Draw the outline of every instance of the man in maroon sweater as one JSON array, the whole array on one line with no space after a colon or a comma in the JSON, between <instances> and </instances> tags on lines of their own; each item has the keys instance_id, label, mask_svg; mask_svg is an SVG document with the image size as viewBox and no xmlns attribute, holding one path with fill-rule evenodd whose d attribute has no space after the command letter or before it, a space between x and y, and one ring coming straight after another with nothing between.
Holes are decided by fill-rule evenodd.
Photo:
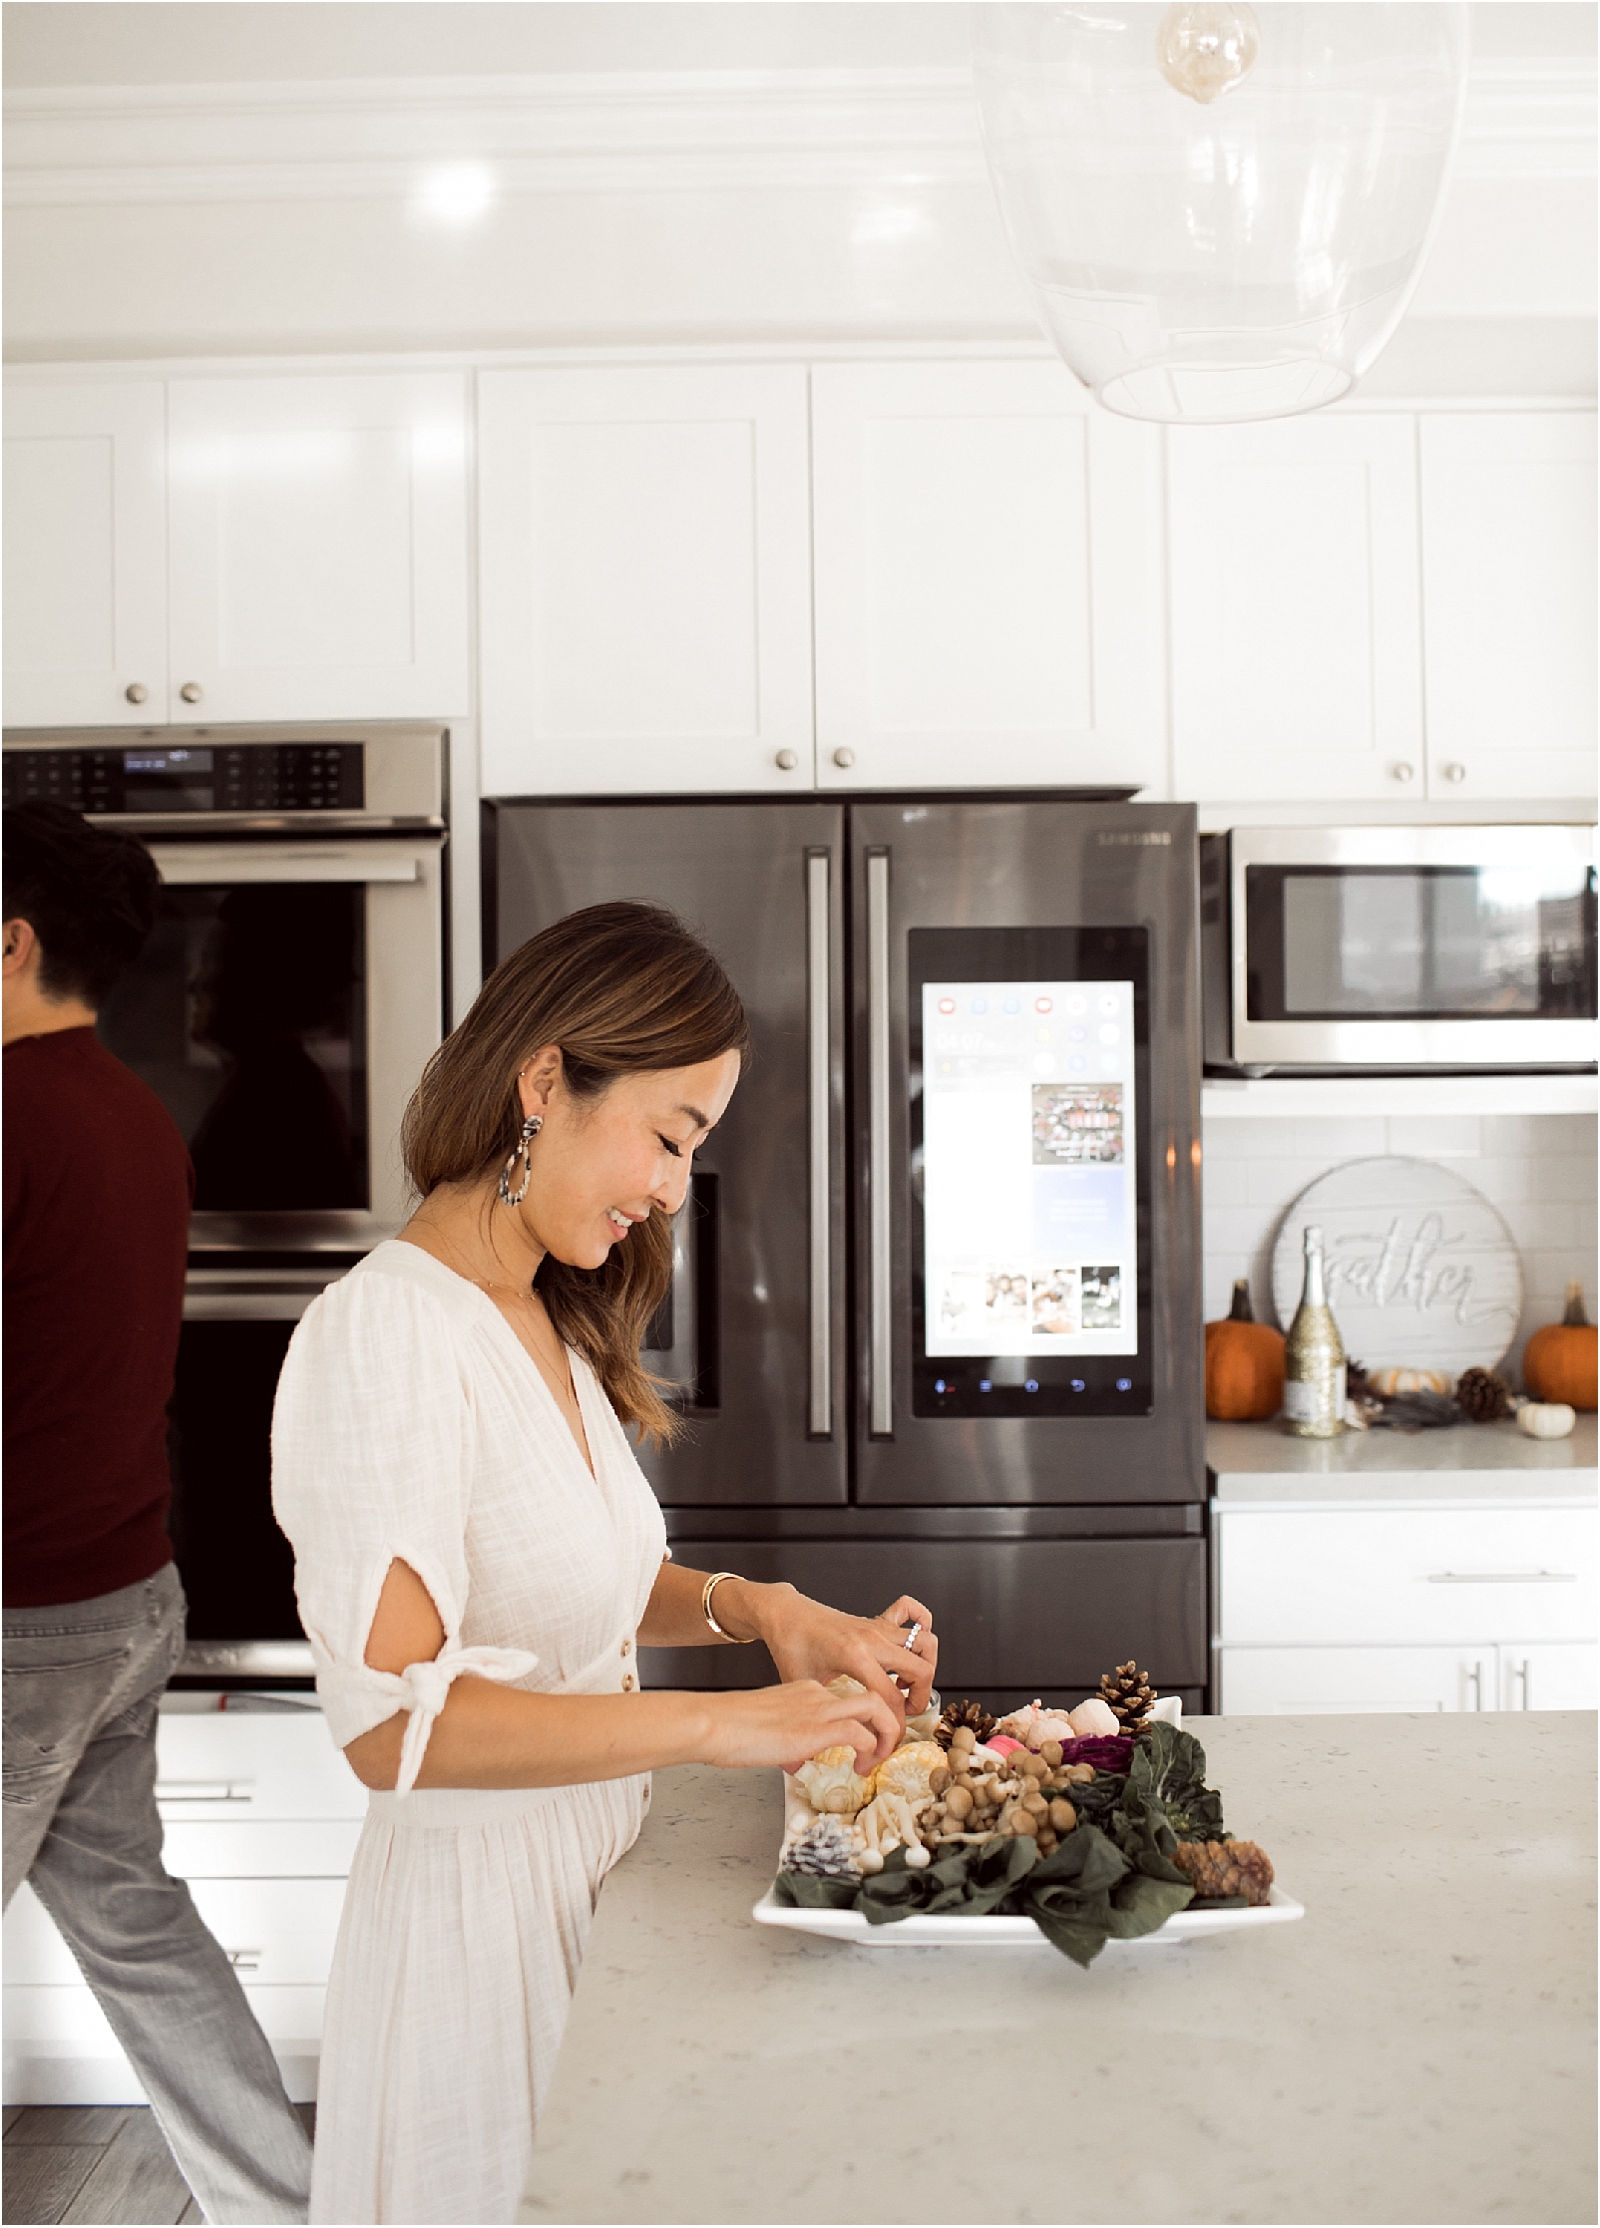
<instances>
[{"instance_id":1,"label":"man in maroon sweater","mask_svg":"<svg viewBox=\"0 0 1600 2228\"><path fill-rule=\"evenodd\" d=\"M157 1702L183 1648L184 1601L167 1534L166 1416L181 1321L192 1174L183 1140L157 1096L98 1043L96 1009L143 944L157 914L159 879L147 852L54 803L31 803L4 812L3 972L5 1356L4 1899L27 1878L69 1946L144 2086L178 2162L208 2221L251 2223L306 2219L310 2148L229 1961L161 1860L162 1829L154 1796Z\"/></svg>"}]
</instances>

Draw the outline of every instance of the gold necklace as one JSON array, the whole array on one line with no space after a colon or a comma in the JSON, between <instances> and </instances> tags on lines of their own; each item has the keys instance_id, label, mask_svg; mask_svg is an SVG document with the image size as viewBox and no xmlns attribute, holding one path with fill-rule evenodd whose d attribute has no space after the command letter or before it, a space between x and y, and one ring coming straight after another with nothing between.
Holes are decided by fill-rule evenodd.
<instances>
[{"instance_id":1,"label":"gold necklace","mask_svg":"<svg viewBox=\"0 0 1600 2228\"><path fill-rule=\"evenodd\" d=\"M495 1285L491 1280L473 1273L449 1241L439 1241L445 1245L464 1280L471 1282L493 1300L497 1289L516 1302L520 1308L529 1309L527 1320L531 1329L540 1322L547 1324L556 1340L560 1361L559 1375L546 1357L530 1346L532 1357L545 1375L576 1407L577 1401L576 1388L565 1346L531 1284L526 1291L508 1284Z\"/></svg>"}]
</instances>

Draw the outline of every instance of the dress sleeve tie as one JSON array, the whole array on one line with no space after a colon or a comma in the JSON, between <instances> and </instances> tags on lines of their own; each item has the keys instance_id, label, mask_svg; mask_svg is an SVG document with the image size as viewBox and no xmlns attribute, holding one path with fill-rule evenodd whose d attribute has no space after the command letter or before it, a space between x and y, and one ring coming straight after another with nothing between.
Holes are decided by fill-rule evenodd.
<instances>
[{"instance_id":1,"label":"dress sleeve tie","mask_svg":"<svg viewBox=\"0 0 1600 2228\"><path fill-rule=\"evenodd\" d=\"M529 1650L475 1646L462 1649L447 1649L433 1660L413 1663L400 1675L368 1671L369 1678L381 1681L385 1691L393 1694L408 1718L394 1793L404 1796L413 1790L433 1728L445 1704L451 1685L458 1676L467 1675L503 1682L521 1678L536 1668L540 1658Z\"/></svg>"}]
</instances>

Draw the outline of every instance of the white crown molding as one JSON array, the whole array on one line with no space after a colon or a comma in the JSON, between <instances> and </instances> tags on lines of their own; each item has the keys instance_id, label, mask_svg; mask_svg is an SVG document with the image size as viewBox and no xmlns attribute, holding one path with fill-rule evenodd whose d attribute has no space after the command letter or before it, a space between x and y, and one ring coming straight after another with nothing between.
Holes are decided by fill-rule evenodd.
<instances>
[{"instance_id":1,"label":"white crown molding","mask_svg":"<svg viewBox=\"0 0 1600 2228\"><path fill-rule=\"evenodd\" d=\"M16 90L5 100L5 197L14 206L410 197L431 164L471 160L489 166L497 194L974 184L986 176L969 71L945 68L640 73L32 89ZM1485 60L1472 70L1458 176L1583 180L1596 176L1596 78L1590 62Z\"/></svg>"}]
</instances>

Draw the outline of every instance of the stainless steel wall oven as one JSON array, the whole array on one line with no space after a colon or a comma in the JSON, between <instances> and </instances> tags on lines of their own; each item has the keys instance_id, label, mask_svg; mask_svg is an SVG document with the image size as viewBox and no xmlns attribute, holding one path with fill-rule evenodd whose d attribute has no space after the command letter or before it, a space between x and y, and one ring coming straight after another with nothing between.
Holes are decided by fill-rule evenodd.
<instances>
[{"instance_id":1,"label":"stainless steel wall oven","mask_svg":"<svg viewBox=\"0 0 1600 2228\"><path fill-rule=\"evenodd\" d=\"M174 1547L191 1606L185 1676L211 1683L306 1679L311 1659L294 1611L291 1555L271 1516L268 1431L276 1381L294 1324L315 1295L402 1222L406 1199L397 1141L404 1105L444 1026L445 731L439 727L388 725L147 731L8 731L3 756L5 803L51 796L144 840L163 875L162 912L139 960L106 1001L97 1026L104 1043L161 1096L186 1140L197 1172L184 1322L171 1415Z\"/></svg>"}]
</instances>

